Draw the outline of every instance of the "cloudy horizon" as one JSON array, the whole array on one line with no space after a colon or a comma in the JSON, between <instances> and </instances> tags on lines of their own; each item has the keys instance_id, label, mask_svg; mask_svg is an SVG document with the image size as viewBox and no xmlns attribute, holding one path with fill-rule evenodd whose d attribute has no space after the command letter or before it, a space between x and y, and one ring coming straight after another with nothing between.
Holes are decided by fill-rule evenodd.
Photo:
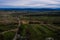
<instances>
[{"instance_id":1,"label":"cloudy horizon","mask_svg":"<svg viewBox=\"0 0 60 40\"><path fill-rule=\"evenodd\" d=\"M0 8L60 8L60 0L0 0Z\"/></svg>"}]
</instances>

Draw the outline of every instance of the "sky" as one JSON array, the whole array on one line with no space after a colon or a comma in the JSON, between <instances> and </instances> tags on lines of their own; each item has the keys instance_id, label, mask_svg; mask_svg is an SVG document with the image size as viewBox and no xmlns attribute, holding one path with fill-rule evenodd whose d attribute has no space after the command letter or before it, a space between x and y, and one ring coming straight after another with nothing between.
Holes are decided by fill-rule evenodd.
<instances>
[{"instance_id":1,"label":"sky","mask_svg":"<svg viewBox=\"0 0 60 40\"><path fill-rule=\"evenodd\" d=\"M0 8L60 8L60 0L0 0Z\"/></svg>"}]
</instances>

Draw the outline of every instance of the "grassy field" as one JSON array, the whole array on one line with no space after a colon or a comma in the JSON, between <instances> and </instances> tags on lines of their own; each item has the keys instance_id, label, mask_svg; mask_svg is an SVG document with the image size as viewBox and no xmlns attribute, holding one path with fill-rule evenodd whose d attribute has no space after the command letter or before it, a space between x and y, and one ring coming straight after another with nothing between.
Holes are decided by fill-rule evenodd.
<instances>
[{"instance_id":1,"label":"grassy field","mask_svg":"<svg viewBox=\"0 0 60 40\"><path fill-rule=\"evenodd\" d=\"M0 40L12 40L15 34L15 32L13 31L9 31L3 34L0 34Z\"/></svg>"},{"instance_id":2,"label":"grassy field","mask_svg":"<svg viewBox=\"0 0 60 40\"><path fill-rule=\"evenodd\" d=\"M56 24L59 23L60 23L60 17L58 16L59 17L51 16L41 16L37 17L33 16L34 17L30 17L24 16L26 17L22 16L20 17L22 18L18 17L21 19L29 21L30 19L30 21L35 20L43 22L44 23L36 24L22 24L20 27L20 34L22 37L26 37L30 40L46 40L46 38L52 37L54 39L59 40L60 36L59 38L60 35L57 34L60 34L59 32L60 30L60 26ZM15 32L8 31L8 30L16 29L17 28L17 24L12 23L6 24L1 24L0 22L0 33L6 31L7 31L9 32L7 32L3 34L2 35L0 38L1 40L1 37L5 39L3 40L12 40L14 37L16 30ZM13 17L12 19L10 19L12 22ZM16 18L15 20L17 20ZM13 21L14 21L14 20L13 19Z\"/></svg>"},{"instance_id":3,"label":"grassy field","mask_svg":"<svg viewBox=\"0 0 60 40\"><path fill-rule=\"evenodd\" d=\"M17 28L17 25L16 25L12 23L11 24L7 24L5 25L0 23L0 32L2 32L10 30Z\"/></svg>"},{"instance_id":4,"label":"grassy field","mask_svg":"<svg viewBox=\"0 0 60 40\"><path fill-rule=\"evenodd\" d=\"M57 29L55 27L49 27L49 25L48 24L28 24L28 25L26 25L23 27L23 24L22 27L23 27L23 31L22 31L23 33L21 34L23 37L26 37L26 36L28 34L29 36L27 36L27 37L29 37L29 40L45 40L46 38L51 37L55 39L58 39L58 38L56 38L58 36L56 32ZM28 32L28 33L27 32ZM57 36L56 35L57 35Z\"/></svg>"}]
</instances>

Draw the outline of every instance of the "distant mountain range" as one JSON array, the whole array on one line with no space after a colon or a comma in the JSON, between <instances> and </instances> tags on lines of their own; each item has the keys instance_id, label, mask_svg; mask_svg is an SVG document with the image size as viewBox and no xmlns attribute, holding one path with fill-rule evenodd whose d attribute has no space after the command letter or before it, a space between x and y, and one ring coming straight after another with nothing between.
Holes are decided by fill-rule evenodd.
<instances>
[{"instance_id":1,"label":"distant mountain range","mask_svg":"<svg viewBox=\"0 0 60 40\"><path fill-rule=\"evenodd\" d=\"M60 8L0 8L0 10L9 11L15 10L16 11L60 11Z\"/></svg>"}]
</instances>

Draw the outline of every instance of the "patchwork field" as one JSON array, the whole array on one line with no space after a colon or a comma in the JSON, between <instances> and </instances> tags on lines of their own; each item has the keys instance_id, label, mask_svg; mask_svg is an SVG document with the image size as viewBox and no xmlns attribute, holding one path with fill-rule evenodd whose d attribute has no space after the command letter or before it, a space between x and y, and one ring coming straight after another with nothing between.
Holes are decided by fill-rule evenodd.
<instances>
[{"instance_id":1,"label":"patchwork field","mask_svg":"<svg viewBox=\"0 0 60 40\"><path fill-rule=\"evenodd\" d=\"M0 40L12 40L16 38L16 40L51 40L49 39L54 40L52 39L56 40L59 40L60 38L60 16L27 16L13 15L10 15L6 16L0 16ZM15 38L15 36L16 36L16 37Z\"/></svg>"},{"instance_id":2,"label":"patchwork field","mask_svg":"<svg viewBox=\"0 0 60 40\"><path fill-rule=\"evenodd\" d=\"M55 25L54 28L52 25L48 24L30 24L26 25L21 25L20 30L20 34L23 38L24 40L24 37L27 37L27 39L32 40L45 40L47 38L52 37L53 39L57 39L58 40L59 38L59 34L58 36L59 32L59 27L58 29ZM21 30L22 29L24 30Z\"/></svg>"}]
</instances>

